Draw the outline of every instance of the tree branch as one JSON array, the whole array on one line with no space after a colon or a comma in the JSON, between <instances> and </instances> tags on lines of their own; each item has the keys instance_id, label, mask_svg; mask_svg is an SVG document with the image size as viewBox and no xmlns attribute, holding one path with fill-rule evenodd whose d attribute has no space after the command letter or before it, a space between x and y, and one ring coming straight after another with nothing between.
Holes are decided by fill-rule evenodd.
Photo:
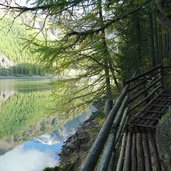
<instances>
[{"instance_id":1,"label":"tree branch","mask_svg":"<svg viewBox=\"0 0 171 171\"><path fill-rule=\"evenodd\" d=\"M68 34L68 36L77 35L86 36L96 34L112 25L113 23L118 22L118 21L126 18L134 14L144 7L146 5L151 2L151 0L147 0L138 7L132 11L129 12L123 15L116 18L114 18L107 22L103 24L103 26L99 28L92 30L93 29L80 32L74 31L73 31Z\"/></svg>"}]
</instances>

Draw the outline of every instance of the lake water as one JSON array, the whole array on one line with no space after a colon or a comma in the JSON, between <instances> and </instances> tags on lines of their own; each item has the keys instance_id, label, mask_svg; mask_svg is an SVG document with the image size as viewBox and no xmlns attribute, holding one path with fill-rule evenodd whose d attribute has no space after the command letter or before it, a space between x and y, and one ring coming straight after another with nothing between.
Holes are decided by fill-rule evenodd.
<instances>
[{"instance_id":1,"label":"lake water","mask_svg":"<svg viewBox=\"0 0 171 171\"><path fill-rule=\"evenodd\" d=\"M62 146L69 136L73 135L81 124L91 116L92 110L95 111L95 109L91 108L75 117L69 120L62 118L54 112L55 106L53 99L51 97L51 87L50 80L46 79L0 79L0 171L42 171L46 167L50 167L58 165L59 161L59 157L58 154L60 153Z\"/></svg>"}]
</instances>

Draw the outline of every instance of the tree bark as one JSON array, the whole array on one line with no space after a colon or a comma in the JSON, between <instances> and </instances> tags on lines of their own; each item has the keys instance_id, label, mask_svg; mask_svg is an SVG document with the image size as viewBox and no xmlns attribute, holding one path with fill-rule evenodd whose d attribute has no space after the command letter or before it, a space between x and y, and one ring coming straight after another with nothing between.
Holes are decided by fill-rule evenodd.
<instances>
[{"instance_id":1,"label":"tree bark","mask_svg":"<svg viewBox=\"0 0 171 171\"><path fill-rule=\"evenodd\" d=\"M156 57L154 43L155 43L154 40L154 28L153 15L151 12L149 16L150 31L151 46L151 53L152 63L152 67L156 67L157 66L156 63Z\"/></svg>"},{"instance_id":2,"label":"tree bark","mask_svg":"<svg viewBox=\"0 0 171 171\"><path fill-rule=\"evenodd\" d=\"M104 67L106 87L106 98L105 107L104 111L107 116L108 114L112 108L113 104L113 97L111 88L110 73L110 67L108 58L110 58L110 53L109 53L106 41L106 37L105 30L104 28L101 32L101 39L102 43L104 50L103 48L104 54ZM99 14L99 18L101 22L102 27L104 24L102 11L102 7L101 4L102 4L101 0L99 0L98 3Z\"/></svg>"}]
</instances>

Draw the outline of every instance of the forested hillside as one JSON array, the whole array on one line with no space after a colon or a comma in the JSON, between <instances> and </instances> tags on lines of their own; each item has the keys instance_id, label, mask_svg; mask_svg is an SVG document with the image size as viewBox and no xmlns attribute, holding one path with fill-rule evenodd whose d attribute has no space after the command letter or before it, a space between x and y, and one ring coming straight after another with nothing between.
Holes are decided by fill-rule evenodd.
<instances>
[{"instance_id":1,"label":"forested hillside","mask_svg":"<svg viewBox=\"0 0 171 171\"><path fill-rule=\"evenodd\" d=\"M43 67L39 64L38 65L38 60L36 59L36 55L34 55L28 47L26 43L29 35L29 31L27 30L25 26L18 22L13 22L12 17L7 17L7 16L1 20L0 23L0 35L1 39L0 44L0 58L1 62L0 67L1 65L0 71L0 75L44 75L45 71L44 73Z\"/></svg>"}]
</instances>

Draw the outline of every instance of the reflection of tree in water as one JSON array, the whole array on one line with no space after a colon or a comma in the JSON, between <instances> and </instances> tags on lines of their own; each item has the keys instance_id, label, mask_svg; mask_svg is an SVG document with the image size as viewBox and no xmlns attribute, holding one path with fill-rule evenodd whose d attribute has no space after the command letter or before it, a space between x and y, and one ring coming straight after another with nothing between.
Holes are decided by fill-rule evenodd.
<instances>
[{"instance_id":1,"label":"reflection of tree in water","mask_svg":"<svg viewBox=\"0 0 171 171\"><path fill-rule=\"evenodd\" d=\"M15 146L31 139L34 137L38 137L33 139L33 141L39 142L45 144L51 142L51 143L62 142L75 133L80 124L87 120L91 115L92 114L91 110L86 111L88 112L83 112L73 119L73 118L67 121L64 125L59 128L59 120L58 115L45 118L37 123L36 125L32 126L31 126L26 130L16 135L13 135L9 137L6 139L0 141L0 152L2 148L3 149L2 143L5 142L12 148ZM45 134L48 132L53 132L50 134ZM11 148L8 148L8 152L10 149ZM54 131L52 130L57 129Z\"/></svg>"}]
</instances>

